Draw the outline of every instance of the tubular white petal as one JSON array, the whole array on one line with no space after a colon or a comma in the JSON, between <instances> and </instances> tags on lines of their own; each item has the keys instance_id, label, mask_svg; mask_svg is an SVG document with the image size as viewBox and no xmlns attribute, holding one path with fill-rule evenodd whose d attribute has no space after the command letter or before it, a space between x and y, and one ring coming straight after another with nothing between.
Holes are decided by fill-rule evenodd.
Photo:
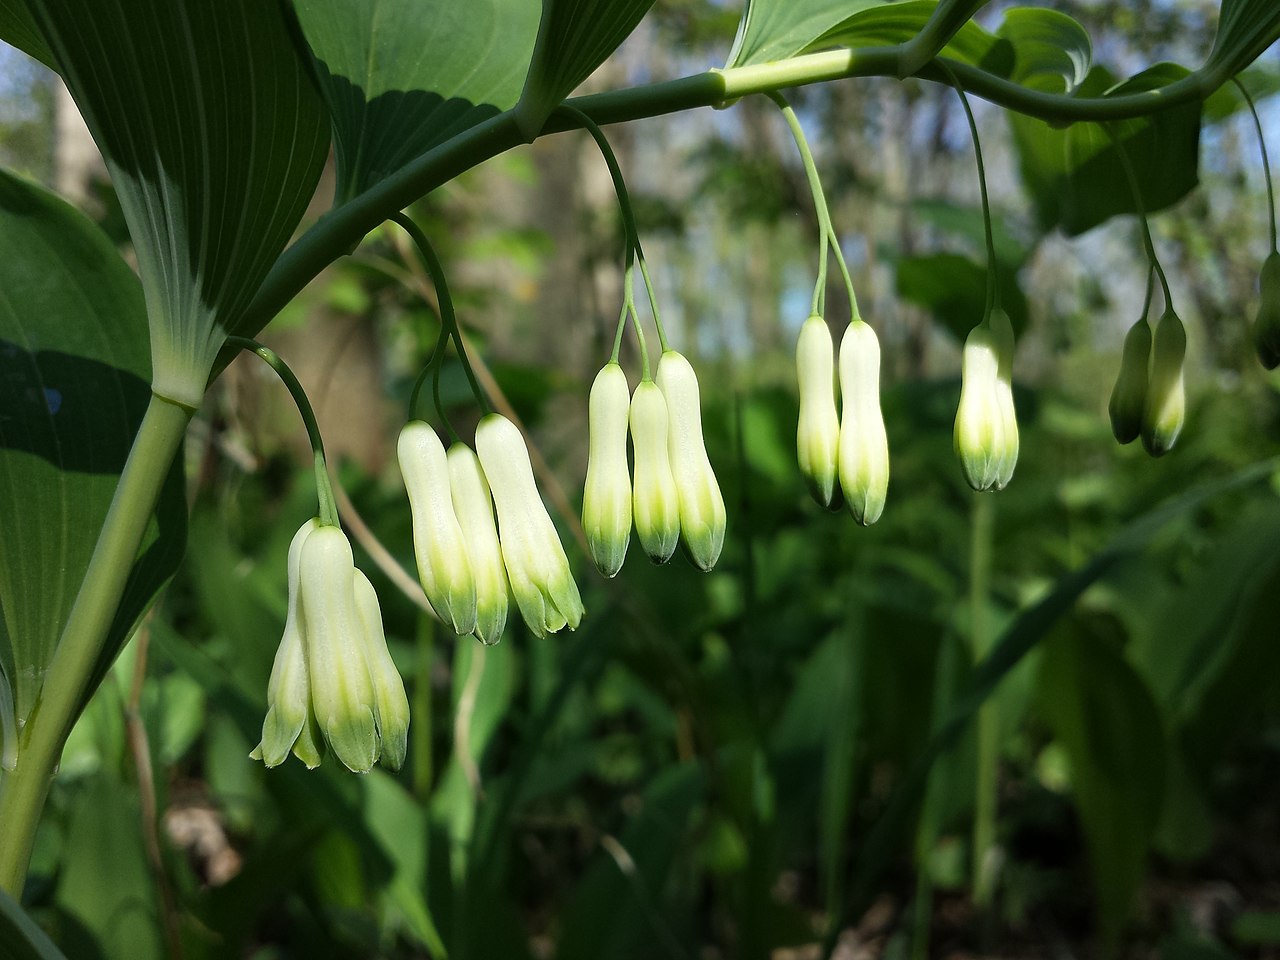
<instances>
[{"instance_id":1,"label":"tubular white petal","mask_svg":"<svg viewBox=\"0 0 1280 960\"><path fill-rule=\"evenodd\" d=\"M666 400L660 388L652 381L644 381L637 386L630 407L630 421L634 458L634 480L632 498L636 531L644 551L652 562L660 564L668 561L678 544L680 532L680 500L671 466L668 443L669 417Z\"/></svg>"},{"instance_id":2,"label":"tubular white petal","mask_svg":"<svg viewBox=\"0 0 1280 960\"><path fill-rule=\"evenodd\" d=\"M422 421L411 421L402 429L398 443L398 459L411 506L414 544L421 585L435 612L461 636L476 630L476 586L464 537L455 512L450 486L446 452L433 427Z\"/></svg>"},{"instance_id":3,"label":"tubular white petal","mask_svg":"<svg viewBox=\"0 0 1280 960\"><path fill-rule=\"evenodd\" d=\"M524 439L514 424L499 414L491 414L482 419L476 430L476 449L496 506L503 559L512 590L522 614L531 631L539 638L566 626L575 630L584 612L578 590L555 528L538 493Z\"/></svg>"},{"instance_id":4,"label":"tubular white petal","mask_svg":"<svg viewBox=\"0 0 1280 960\"><path fill-rule=\"evenodd\" d=\"M339 527L320 526L308 536L302 546L300 561L300 602L303 618L303 635L315 715L328 746L348 768L356 772L368 772L379 756L379 741L373 708L374 693L365 651L364 624L355 600L355 570L350 545Z\"/></svg>"},{"instance_id":5,"label":"tubular white petal","mask_svg":"<svg viewBox=\"0 0 1280 960\"><path fill-rule=\"evenodd\" d=\"M992 490L998 482L1004 449L1003 442L1004 418L996 388L999 370L997 347L991 330L985 323L972 328L965 342L962 359L962 389L954 430L954 443L966 480L977 491Z\"/></svg>"},{"instance_id":6,"label":"tubular white petal","mask_svg":"<svg viewBox=\"0 0 1280 960\"><path fill-rule=\"evenodd\" d=\"M685 357L669 349L663 353L658 364L655 379L668 404L668 443L672 472L679 497L680 524L683 543L695 565L705 572L713 568L722 549L727 520L725 506L717 480L705 449L702 430L699 391L695 372Z\"/></svg>"},{"instance_id":7,"label":"tubular white petal","mask_svg":"<svg viewBox=\"0 0 1280 960\"><path fill-rule=\"evenodd\" d=\"M622 567L628 547L632 522L632 492L627 460L627 441L630 406L630 392L625 373L617 363L608 363L596 376L589 397L589 453L583 497L582 522L593 561L604 576L613 578Z\"/></svg>"},{"instance_id":8,"label":"tubular white petal","mask_svg":"<svg viewBox=\"0 0 1280 960\"><path fill-rule=\"evenodd\" d=\"M797 427L797 458L802 475L813 498L821 505L828 508L838 504L839 489L836 484L838 468L838 453L841 427L836 405L834 347L829 327L821 316L812 315L802 326L797 345L796 360L799 400L799 411Z\"/></svg>"},{"instance_id":9,"label":"tubular white petal","mask_svg":"<svg viewBox=\"0 0 1280 960\"><path fill-rule=\"evenodd\" d=\"M850 512L860 524L869 525L878 520L884 508L889 478L889 453L879 394L880 349L875 331L862 320L855 320L848 327L842 340L839 361L841 390L843 401L839 439L839 471L841 487Z\"/></svg>"},{"instance_id":10,"label":"tubular white petal","mask_svg":"<svg viewBox=\"0 0 1280 960\"><path fill-rule=\"evenodd\" d=\"M397 771L402 765L407 752L407 734L410 721L410 710L402 679L388 651L380 607L375 590L364 573L357 569L354 573L354 588L356 604L363 627L364 651L373 689L376 722L380 739L382 764Z\"/></svg>"},{"instance_id":11,"label":"tubular white petal","mask_svg":"<svg viewBox=\"0 0 1280 960\"><path fill-rule=\"evenodd\" d=\"M301 526L291 541L287 564L288 606L282 639L275 656L267 690L268 711L263 726L261 742L252 754L268 767L275 767L285 760L306 725L310 708L310 690L302 634L301 612L299 605L300 575L300 557L303 543L319 524L313 517Z\"/></svg>"},{"instance_id":12,"label":"tubular white petal","mask_svg":"<svg viewBox=\"0 0 1280 960\"><path fill-rule=\"evenodd\" d=\"M1167 309L1154 330L1151 372L1143 415L1142 434L1143 445L1152 456L1162 456L1174 446L1183 426L1185 415L1184 363L1186 348L1186 334L1181 320L1171 309Z\"/></svg>"},{"instance_id":13,"label":"tubular white petal","mask_svg":"<svg viewBox=\"0 0 1280 960\"><path fill-rule=\"evenodd\" d=\"M499 539L490 489L476 454L463 443L453 443L447 454L450 488L455 512L465 542L476 590L476 625L474 634L483 644L495 644L501 639L508 613L508 582Z\"/></svg>"}]
</instances>

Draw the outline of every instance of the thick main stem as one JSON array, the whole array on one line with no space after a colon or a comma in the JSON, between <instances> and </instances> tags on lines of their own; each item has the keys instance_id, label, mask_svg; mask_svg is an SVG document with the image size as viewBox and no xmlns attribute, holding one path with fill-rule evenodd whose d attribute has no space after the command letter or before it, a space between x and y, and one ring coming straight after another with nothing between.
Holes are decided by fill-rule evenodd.
<instances>
[{"instance_id":1,"label":"thick main stem","mask_svg":"<svg viewBox=\"0 0 1280 960\"><path fill-rule=\"evenodd\" d=\"M5 777L0 796L0 820L5 840L0 846L0 888L19 899L37 826L63 744L75 720L172 461L180 447L192 410L153 394L132 447L82 583L48 669L47 676L20 737L17 768Z\"/></svg>"}]
</instances>

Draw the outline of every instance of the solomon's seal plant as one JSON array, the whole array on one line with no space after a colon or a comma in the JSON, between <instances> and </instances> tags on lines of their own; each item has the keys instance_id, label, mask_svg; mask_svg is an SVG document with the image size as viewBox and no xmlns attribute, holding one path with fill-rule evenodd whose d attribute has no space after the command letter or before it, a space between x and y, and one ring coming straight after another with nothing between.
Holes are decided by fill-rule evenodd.
<instances>
[{"instance_id":1,"label":"solomon's seal plant","mask_svg":"<svg viewBox=\"0 0 1280 960\"><path fill-rule=\"evenodd\" d=\"M884 324L866 324L800 121L780 91L826 81L876 76L954 86L974 136L987 248L985 309L967 312L955 440L965 478L978 491L1008 485L1020 453L1013 391L1014 327L1001 307L986 177L966 92L1053 126L1036 137L1076 136L1089 156L1047 149L1095 223L1134 212L1164 303L1153 332L1144 314L1127 336L1110 410L1115 437L1161 455L1173 447L1184 424L1186 334L1152 243L1143 190L1127 152L1155 139L1158 124L1191 107L1190 143L1200 131L1199 108L1280 38L1280 5L1271 0L1224 0L1212 50L1196 70L1156 70L1113 86L1097 81L1083 28L1055 10L1013 11L997 36L969 19L984 4L958 0L879 4L755 0L746 4L728 65L671 81L571 98L648 11L650 0L588 0L582 3L484 0L473 19L495 30L442 30L447 4L373 6L341 0L103 0L20 0L0 4L0 35L59 73L101 151L122 213L136 275L105 232L52 194L0 171L0 269L6 286L23 287L0 314L2 342L34 370L65 356L107 373L68 381L86 417L59 416L53 394L5 369L0 427L0 614L0 890L20 899L41 812L72 726L186 549L181 446L209 385L242 349L271 363L296 399L313 447L318 505L290 546L282 636L260 702L265 718L254 755L273 768L293 753L311 768L330 755L354 772L406 761L409 699L388 650L379 603L342 528L315 417L297 380L272 351L251 340L315 278L388 222L405 231L435 288L440 325L435 351L413 385L397 452L412 512L414 550L426 604L455 632L495 644L508 627L509 594L535 637L577 627L585 612L570 561L539 492L523 432L480 387L439 260L423 229L402 211L461 173L522 144L566 130L584 129L601 149L616 191L624 230L622 307L610 356L587 397L590 458L581 508L587 551L605 577L622 569L632 525L647 556L664 563L681 540L695 568L711 571L725 545L727 509L704 437L698 374L668 338L620 168L599 125L768 96L778 104L801 154L818 224L817 284L795 355L801 398L795 434L801 477L825 508L845 500L858 523L873 524L884 510L890 459L880 404L881 349L896 342ZM1264 262L1253 339L1265 366L1280 362L1280 264L1271 202L1271 252ZM440 366L452 343L479 413L472 451L444 414ZM850 321L835 358L825 279L833 255L847 287ZM299 230L332 147L336 180L333 210ZM638 266L660 350L652 371L633 291ZM1120 163L1130 196L1081 178L1085 163L1108 170ZM121 442L120 458L63 460L107 437ZM639 354L640 375L629 383L620 353L629 327ZM43 579L50 569L72 587L66 598ZM31 456L34 436L59 456ZM435 417L418 408L429 381ZM134 386L137 404L110 404Z\"/></svg>"}]
</instances>

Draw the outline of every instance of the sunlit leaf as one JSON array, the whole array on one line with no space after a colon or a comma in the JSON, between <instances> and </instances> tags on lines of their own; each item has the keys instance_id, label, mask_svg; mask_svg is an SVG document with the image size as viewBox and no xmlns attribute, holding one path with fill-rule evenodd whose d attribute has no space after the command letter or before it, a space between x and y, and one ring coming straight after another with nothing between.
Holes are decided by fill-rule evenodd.
<instances>
[{"instance_id":1,"label":"sunlit leaf","mask_svg":"<svg viewBox=\"0 0 1280 960\"><path fill-rule=\"evenodd\" d=\"M884 0L748 0L734 45L728 59L728 66L740 66L783 59L802 51L858 11L881 6Z\"/></svg>"},{"instance_id":2,"label":"sunlit leaf","mask_svg":"<svg viewBox=\"0 0 1280 960\"><path fill-rule=\"evenodd\" d=\"M140 284L102 232L84 216L53 195L8 174L0 173L0 394L0 617L0 661L13 683L18 718L27 717L80 584L149 395L147 327ZM175 468L162 496L160 528L152 526L99 666L99 675L115 655L134 622L179 561L185 536L185 497L179 468Z\"/></svg>"},{"instance_id":3,"label":"sunlit leaf","mask_svg":"<svg viewBox=\"0 0 1280 960\"><path fill-rule=\"evenodd\" d=\"M323 109L288 30L282 4L258 0L106 0L29 0L30 8L105 159L134 243L151 325L156 389L183 402L197 404L216 354L297 225L314 190L326 154L327 132Z\"/></svg>"},{"instance_id":4,"label":"sunlit leaf","mask_svg":"<svg viewBox=\"0 0 1280 960\"><path fill-rule=\"evenodd\" d=\"M938 6L933 0L902 0L902 2L881 3L858 9L838 21L802 49L811 51L835 45L853 47L890 46L908 42L928 25L934 16ZM1013 63L1013 53L992 34L971 21L966 21L954 31L942 51L943 56L971 64L1001 75L1008 73Z\"/></svg>"},{"instance_id":5,"label":"sunlit leaf","mask_svg":"<svg viewBox=\"0 0 1280 960\"><path fill-rule=\"evenodd\" d=\"M474 0L465 4L442 0L298 0L294 7L316 63L319 80L332 118L338 173L337 203L345 202L404 166L407 162L471 126L514 106L521 95L538 28L539 5L525 0Z\"/></svg>"},{"instance_id":6,"label":"sunlit leaf","mask_svg":"<svg viewBox=\"0 0 1280 960\"><path fill-rule=\"evenodd\" d=\"M1109 132L1098 123L1077 123L1063 130L1024 115L1014 114L1010 119L1024 184L1031 195L1040 226L1047 231L1059 226L1068 235L1080 234L1114 216L1137 212L1134 195ZM1119 140L1136 172L1145 211L1151 213L1174 204L1198 184L1200 103L1193 102L1160 111L1140 120L1112 122L1111 133ZM1117 85L1103 68L1094 67L1075 93L1082 96L1122 95L1161 88L1186 76L1188 71L1174 64L1159 64Z\"/></svg>"},{"instance_id":7,"label":"sunlit leaf","mask_svg":"<svg viewBox=\"0 0 1280 960\"><path fill-rule=\"evenodd\" d=\"M653 4L654 0L543 0L543 12L525 86L515 114L522 130L530 140L538 132L550 111L601 64L633 30Z\"/></svg>"}]
</instances>

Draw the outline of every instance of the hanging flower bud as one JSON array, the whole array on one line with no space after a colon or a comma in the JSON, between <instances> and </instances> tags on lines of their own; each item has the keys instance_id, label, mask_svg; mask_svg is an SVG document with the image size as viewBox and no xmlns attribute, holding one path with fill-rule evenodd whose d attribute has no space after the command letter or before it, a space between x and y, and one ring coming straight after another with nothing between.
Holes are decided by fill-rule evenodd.
<instances>
[{"instance_id":1,"label":"hanging flower bud","mask_svg":"<svg viewBox=\"0 0 1280 960\"><path fill-rule=\"evenodd\" d=\"M18 734L14 701L9 682L2 668L0 668L0 770L13 771L16 767Z\"/></svg>"},{"instance_id":2,"label":"hanging flower bud","mask_svg":"<svg viewBox=\"0 0 1280 960\"><path fill-rule=\"evenodd\" d=\"M508 583L493 508L493 502L489 487L476 454L463 443L453 443L447 454L450 487L454 509L466 546L466 550L475 582L476 600L476 623L474 634L483 644L495 644L501 640L508 613Z\"/></svg>"},{"instance_id":3,"label":"hanging flower bud","mask_svg":"<svg viewBox=\"0 0 1280 960\"><path fill-rule=\"evenodd\" d=\"M1280 253L1273 251L1264 262L1260 276L1260 304L1253 330L1253 339L1259 359L1266 369L1271 370L1280 365Z\"/></svg>"},{"instance_id":4,"label":"hanging flower bud","mask_svg":"<svg viewBox=\"0 0 1280 960\"><path fill-rule=\"evenodd\" d=\"M1172 309L1167 309L1154 330L1151 372L1142 425L1142 442L1148 453L1157 457L1167 453L1174 445L1183 426L1185 413L1184 363L1186 348L1186 338L1184 326Z\"/></svg>"},{"instance_id":5,"label":"hanging flower bud","mask_svg":"<svg viewBox=\"0 0 1280 960\"><path fill-rule=\"evenodd\" d=\"M797 345L796 360L799 395L799 413L797 431L797 457L801 473L812 496L820 505L829 509L839 508L840 490L837 485L838 453L841 424L837 413L834 368L834 347L829 327L822 317L814 314L802 325Z\"/></svg>"},{"instance_id":6,"label":"hanging flower bud","mask_svg":"<svg viewBox=\"0 0 1280 960\"><path fill-rule=\"evenodd\" d=\"M879 394L880 350L875 331L862 320L853 320L842 338L839 361L841 390L843 405L839 429L839 475L844 497L855 520L864 525L875 523L883 512L889 477L889 453Z\"/></svg>"},{"instance_id":7,"label":"hanging flower bud","mask_svg":"<svg viewBox=\"0 0 1280 960\"><path fill-rule=\"evenodd\" d=\"M1109 402L1109 414L1113 435L1120 444L1128 444L1140 435L1148 387L1148 379L1152 340L1151 329L1145 317L1138 320L1127 332L1123 344L1120 368Z\"/></svg>"},{"instance_id":8,"label":"hanging flower bud","mask_svg":"<svg viewBox=\"0 0 1280 960\"><path fill-rule=\"evenodd\" d=\"M1012 367L1016 344L1011 321L1007 313L999 308L992 311L989 321L996 349L998 364L995 392L1002 422L1002 445L1001 458L997 473L996 490L1003 490L1012 478L1019 454L1020 440L1012 386Z\"/></svg>"},{"instance_id":9,"label":"hanging flower bud","mask_svg":"<svg viewBox=\"0 0 1280 960\"><path fill-rule=\"evenodd\" d=\"M414 420L404 426L398 441L398 459L411 506L414 545L421 584L432 607L440 618L461 636L476 630L476 586L463 535L453 505L445 450L433 428L423 421Z\"/></svg>"},{"instance_id":10,"label":"hanging flower bud","mask_svg":"<svg viewBox=\"0 0 1280 960\"><path fill-rule=\"evenodd\" d=\"M649 559L656 564L667 563L677 546L680 532L680 501L671 467L668 444L669 416L666 399L658 385L650 380L638 384L630 405L630 425L634 456L633 506L636 531L642 546Z\"/></svg>"},{"instance_id":11,"label":"hanging flower bud","mask_svg":"<svg viewBox=\"0 0 1280 960\"><path fill-rule=\"evenodd\" d=\"M318 521L313 517L301 527L292 539L288 554L288 606L283 636L275 657L267 689L268 712L263 724L261 741L250 756L262 760L268 768L277 766L286 759L292 749L309 768L315 768L322 758L321 744L314 735L314 718L311 712L311 693L302 634L301 611L299 605L301 548L305 540L318 526Z\"/></svg>"},{"instance_id":12,"label":"hanging flower bud","mask_svg":"<svg viewBox=\"0 0 1280 960\"><path fill-rule=\"evenodd\" d=\"M629 542L632 520L632 493L627 461L627 441L630 405L630 391L625 374L619 364L611 362L603 367L596 377L591 389L589 401L589 454L583 498L582 521L592 559L604 577L614 577L622 567Z\"/></svg>"},{"instance_id":13,"label":"hanging flower bud","mask_svg":"<svg viewBox=\"0 0 1280 960\"><path fill-rule=\"evenodd\" d=\"M407 752L407 735L410 718L409 704L401 676L390 656L386 642L380 606L373 586L362 572L356 568L354 572L355 601L362 629L360 635L364 642L364 654L372 686L374 713L380 744L382 764L396 771L401 768Z\"/></svg>"},{"instance_id":14,"label":"hanging flower bud","mask_svg":"<svg viewBox=\"0 0 1280 960\"><path fill-rule=\"evenodd\" d=\"M539 638L565 627L576 629L584 612L579 593L554 526L538 493L524 439L516 426L500 414L490 414L482 419L476 430L476 449L496 507L502 554L513 594L529 629Z\"/></svg>"},{"instance_id":15,"label":"hanging flower bud","mask_svg":"<svg viewBox=\"0 0 1280 960\"><path fill-rule=\"evenodd\" d=\"M353 772L368 772L379 757L380 744L374 711L375 695L366 656L365 626L355 598L355 569L349 541L339 527L319 526L303 540L300 556L300 602L306 658L314 713L329 749Z\"/></svg>"},{"instance_id":16,"label":"hanging flower bud","mask_svg":"<svg viewBox=\"0 0 1280 960\"><path fill-rule=\"evenodd\" d=\"M693 369L685 357L676 351L666 350L659 360L655 380L666 401L668 410L668 442L672 472L679 498L680 529L685 549L695 565L705 572L713 568L722 549L726 526L725 505L703 441L698 383Z\"/></svg>"},{"instance_id":17,"label":"hanging flower bud","mask_svg":"<svg viewBox=\"0 0 1280 960\"><path fill-rule=\"evenodd\" d=\"M980 492L994 489L998 483L1005 453L1004 438L1004 416L997 392L999 369L998 349L991 328L985 322L974 327L966 338L962 358L962 388L954 429L954 445L967 481L973 489Z\"/></svg>"}]
</instances>

